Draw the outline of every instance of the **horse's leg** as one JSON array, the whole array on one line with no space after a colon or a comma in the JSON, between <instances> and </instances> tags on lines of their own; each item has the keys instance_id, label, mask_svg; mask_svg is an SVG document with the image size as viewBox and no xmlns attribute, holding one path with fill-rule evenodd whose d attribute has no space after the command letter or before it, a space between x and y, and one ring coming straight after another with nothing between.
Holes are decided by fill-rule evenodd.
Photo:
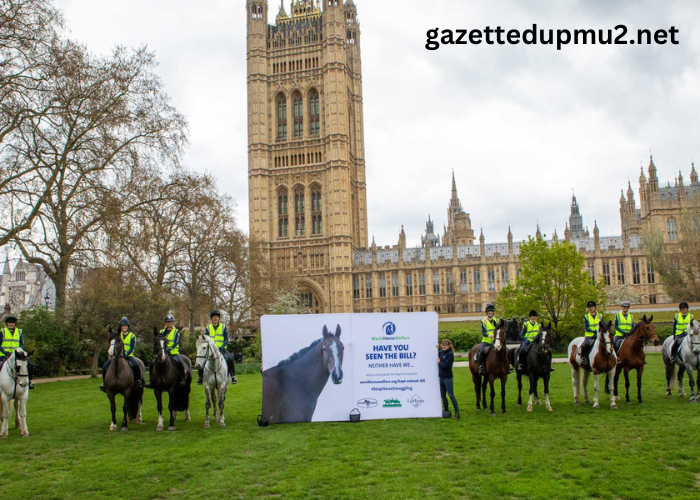
<instances>
[{"instance_id":1,"label":"horse's leg","mask_svg":"<svg viewBox=\"0 0 700 500\"><path fill-rule=\"evenodd\" d=\"M621 374L622 368L621 370L621 365L617 365L615 370L614 379L614 396L619 399L619 395L618 388L619 378Z\"/></svg>"},{"instance_id":2,"label":"horse's leg","mask_svg":"<svg viewBox=\"0 0 700 500\"><path fill-rule=\"evenodd\" d=\"M502 376L500 380L501 380L501 389L502 409L502 413L505 414L507 413L506 408L506 402L505 398L506 396L506 392L505 388L507 380L507 376Z\"/></svg>"},{"instance_id":3,"label":"horse's leg","mask_svg":"<svg viewBox=\"0 0 700 500\"><path fill-rule=\"evenodd\" d=\"M642 363L642 365L638 367L636 371L637 373L637 381L638 397L638 401L639 405L644 404L642 398L642 377L644 370L644 366Z\"/></svg>"},{"instance_id":4,"label":"horse's leg","mask_svg":"<svg viewBox=\"0 0 700 500\"><path fill-rule=\"evenodd\" d=\"M481 384L481 377L476 375L472 373L473 382L475 390L476 398L476 410L479 411L481 410L480 400Z\"/></svg>"},{"instance_id":5,"label":"horse's leg","mask_svg":"<svg viewBox=\"0 0 700 500\"><path fill-rule=\"evenodd\" d=\"M210 389L209 385L205 382L205 391L206 401L205 405L206 413L204 427L206 429L210 428L210 423L209 414L211 406L211 398Z\"/></svg>"},{"instance_id":6,"label":"horse's leg","mask_svg":"<svg viewBox=\"0 0 700 500\"><path fill-rule=\"evenodd\" d=\"M485 410L488 406L487 405L486 394L488 383L488 375L483 376L482 391L482 405Z\"/></svg>"},{"instance_id":7,"label":"horse's leg","mask_svg":"<svg viewBox=\"0 0 700 500\"><path fill-rule=\"evenodd\" d=\"M30 436L28 431L26 419L26 412L27 396L25 393L25 397L20 398L18 411L20 416L20 430L21 436L26 438Z\"/></svg>"},{"instance_id":8,"label":"horse's leg","mask_svg":"<svg viewBox=\"0 0 700 500\"><path fill-rule=\"evenodd\" d=\"M689 402L693 403L696 402L695 387L695 381L694 377L693 368L689 365L686 366L686 371L688 374L688 381L690 388L690 398Z\"/></svg>"},{"instance_id":9,"label":"horse's leg","mask_svg":"<svg viewBox=\"0 0 700 500\"><path fill-rule=\"evenodd\" d=\"M517 407L521 407L522 405L522 399L521 395L522 389L522 375L519 373L517 373L518 393Z\"/></svg>"},{"instance_id":10,"label":"horse's leg","mask_svg":"<svg viewBox=\"0 0 700 500\"><path fill-rule=\"evenodd\" d=\"M136 424L141 425L143 424L142 411L142 402L143 394L141 391L141 393L138 404L138 411L137 415Z\"/></svg>"},{"instance_id":11,"label":"horse's leg","mask_svg":"<svg viewBox=\"0 0 700 500\"><path fill-rule=\"evenodd\" d=\"M495 392L495 378L493 377L489 377L490 393L490 406L491 416L495 416L494 406Z\"/></svg>"},{"instance_id":12,"label":"horse's leg","mask_svg":"<svg viewBox=\"0 0 700 500\"><path fill-rule=\"evenodd\" d=\"M219 404L220 416L219 425L222 429L226 427L224 416L224 409L227 390L228 384L228 378L222 387L220 387L218 392L219 400L218 398Z\"/></svg>"},{"instance_id":13,"label":"horse's leg","mask_svg":"<svg viewBox=\"0 0 700 500\"><path fill-rule=\"evenodd\" d=\"M529 396L527 409L528 413L533 411L533 399L535 392L534 388L533 387L533 376L532 374L528 374L529 386Z\"/></svg>"},{"instance_id":14,"label":"horse's leg","mask_svg":"<svg viewBox=\"0 0 700 500\"><path fill-rule=\"evenodd\" d=\"M110 407L112 416L111 421L110 427L110 431L116 431L117 429L116 418L116 396L110 393L108 394L110 401Z\"/></svg>"},{"instance_id":15,"label":"horse's leg","mask_svg":"<svg viewBox=\"0 0 700 500\"><path fill-rule=\"evenodd\" d=\"M220 418L218 410L218 399L220 392L220 388L216 386L214 386L211 391L212 397L212 404L214 408L214 421L219 424L219 418Z\"/></svg>"},{"instance_id":16,"label":"horse's leg","mask_svg":"<svg viewBox=\"0 0 700 500\"><path fill-rule=\"evenodd\" d=\"M591 402L589 398L588 391L588 381L592 372L585 370L583 370L583 382L584 400L585 404L590 404Z\"/></svg>"},{"instance_id":17,"label":"horse's leg","mask_svg":"<svg viewBox=\"0 0 700 500\"><path fill-rule=\"evenodd\" d=\"M156 431L163 431L164 425L162 413L163 409L162 398L162 391L155 389L154 392L157 401L158 421Z\"/></svg>"},{"instance_id":18,"label":"horse's leg","mask_svg":"<svg viewBox=\"0 0 700 500\"><path fill-rule=\"evenodd\" d=\"M686 397L686 394L683 388L682 384L683 380L683 376L685 372L685 366L679 366L678 371L677 379L679 386L679 396L682 397Z\"/></svg>"},{"instance_id":19,"label":"horse's leg","mask_svg":"<svg viewBox=\"0 0 700 500\"><path fill-rule=\"evenodd\" d=\"M549 390L550 372L546 371L543 377L543 382L545 397L545 405L547 410L551 412L553 409L550 402L549 397Z\"/></svg>"},{"instance_id":20,"label":"horse's leg","mask_svg":"<svg viewBox=\"0 0 700 500\"><path fill-rule=\"evenodd\" d=\"M614 395L614 378L611 373L615 368L611 369L606 375L606 381L608 385L608 391L610 395L611 403L611 409L617 409L616 399Z\"/></svg>"},{"instance_id":21,"label":"horse's leg","mask_svg":"<svg viewBox=\"0 0 700 500\"><path fill-rule=\"evenodd\" d=\"M21 426L21 424L19 412L20 402L19 398L15 398L14 400L15 416L15 429L19 429Z\"/></svg>"},{"instance_id":22,"label":"horse's leg","mask_svg":"<svg viewBox=\"0 0 700 500\"><path fill-rule=\"evenodd\" d=\"M128 431L128 416L129 402L131 395L131 389L127 389L124 394L124 400L123 411L124 417L121 429L122 432Z\"/></svg>"},{"instance_id":23,"label":"horse's leg","mask_svg":"<svg viewBox=\"0 0 700 500\"><path fill-rule=\"evenodd\" d=\"M626 366L624 369L625 384L626 394L626 404L630 404L629 390L630 384L629 376L630 368Z\"/></svg>"},{"instance_id":24,"label":"horse's leg","mask_svg":"<svg viewBox=\"0 0 700 500\"><path fill-rule=\"evenodd\" d=\"M10 401L4 393L0 397L1 398L0 405L0 419L1 423L0 428L0 437L4 438L8 438L8 428L10 413Z\"/></svg>"},{"instance_id":25,"label":"horse's leg","mask_svg":"<svg viewBox=\"0 0 700 500\"><path fill-rule=\"evenodd\" d=\"M574 396L574 406L579 406L580 404L579 400L580 382L580 374L579 370L572 365L570 365L571 367L572 380L572 384Z\"/></svg>"},{"instance_id":26,"label":"horse's leg","mask_svg":"<svg viewBox=\"0 0 700 500\"><path fill-rule=\"evenodd\" d=\"M170 416L170 420L168 430L171 431L176 431L175 424L177 414L175 400L176 402L176 393L177 389L174 388L168 391L169 395L169 400L168 405Z\"/></svg>"},{"instance_id":27,"label":"horse's leg","mask_svg":"<svg viewBox=\"0 0 700 500\"><path fill-rule=\"evenodd\" d=\"M600 384L599 380L600 376L598 373L598 375L594 374L594 397L593 408L599 408L599 401L598 396Z\"/></svg>"}]
</instances>

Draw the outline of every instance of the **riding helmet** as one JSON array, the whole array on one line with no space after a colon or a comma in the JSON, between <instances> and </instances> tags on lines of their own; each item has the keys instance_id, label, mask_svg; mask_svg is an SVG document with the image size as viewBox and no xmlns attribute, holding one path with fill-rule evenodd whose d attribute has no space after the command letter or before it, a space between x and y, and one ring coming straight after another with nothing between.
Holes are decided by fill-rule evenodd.
<instances>
[{"instance_id":1,"label":"riding helmet","mask_svg":"<svg viewBox=\"0 0 700 500\"><path fill-rule=\"evenodd\" d=\"M125 325L130 326L130 322L127 317L123 317L120 321L119 325L120 327Z\"/></svg>"},{"instance_id":2,"label":"riding helmet","mask_svg":"<svg viewBox=\"0 0 700 500\"><path fill-rule=\"evenodd\" d=\"M621 305L621 307L631 307L631 305L629 301L623 301Z\"/></svg>"},{"instance_id":3,"label":"riding helmet","mask_svg":"<svg viewBox=\"0 0 700 500\"><path fill-rule=\"evenodd\" d=\"M175 322L175 318L174 315L170 314L168 314L165 318L165 322Z\"/></svg>"},{"instance_id":4,"label":"riding helmet","mask_svg":"<svg viewBox=\"0 0 700 500\"><path fill-rule=\"evenodd\" d=\"M219 310L212 310L210 314L210 318L211 320L214 316L218 316L221 317L221 314Z\"/></svg>"},{"instance_id":5,"label":"riding helmet","mask_svg":"<svg viewBox=\"0 0 700 500\"><path fill-rule=\"evenodd\" d=\"M11 314L6 316L4 321L7 323L10 322L18 323L18 318L14 315Z\"/></svg>"},{"instance_id":6,"label":"riding helmet","mask_svg":"<svg viewBox=\"0 0 700 500\"><path fill-rule=\"evenodd\" d=\"M587 303L587 307L597 307L597 305L595 301L590 301Z\"/></svg>"},{"instance_id":7,"label":"riding helmet","mask_svg":"<svg viewBox=\"0 0 700 500\"><path fill-rule=\"evenodd\" d=\"M687 302L681 302L679 305L679 309L688 308L689 308L689 306Z\"/></svg>"},{"instance_id":8,"label":"riding helmet","mask_svg":"<svg viewBox=\"0 0 700 500\"><path fill-rule=\"evenodd\" d=\"M531 310L529 314L529 317L538 317L538 313L534 310Z\"/></svg>"},{"instance_id":9,"label":"riding helmet","mask_svg":"<svg viewBox=\"0 0 700 500\"><path fill-rule=\"evenodd\" d=\"M485 311L487 312L492 311L496 312L495 311L495 306L491 303L487 303Z\"/></svg>"}]
</instances>

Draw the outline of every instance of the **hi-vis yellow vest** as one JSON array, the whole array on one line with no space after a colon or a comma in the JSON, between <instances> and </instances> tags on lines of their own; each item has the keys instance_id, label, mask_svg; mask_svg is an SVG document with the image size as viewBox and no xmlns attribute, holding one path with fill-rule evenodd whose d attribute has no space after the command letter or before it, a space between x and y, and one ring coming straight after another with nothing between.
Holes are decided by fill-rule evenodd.
<instances>
[{"instance_id":1,"label":"hi-vis yellow vest","mask_svg":"<svg viewBox=\"0 0 700 500\"><path fill-rule=\"evenodd\" d=\"M221 322L218 327L219 328L215 328L211 324L206 327L207 334L215 343L219 349L223 346L224 340L224 327Z\"/></svg>"},{"instance_id":2,"label":"hi-vis yellow vest","mask_svg":"<svg viewBox=\"0 0 700 500\"><path fill-rule=\"evenodd\" d=\"M11 332L7 327L2 330L3 341L2 342L2 349L9 352L14 351L20 348L20 338L23 332L19 329L15 328L14 332ZM0 351L0 357L5 357L5 355Z\"/></svg>"},{"instance_id":3,"label":"hi-vis yellow vest","mask_svg":"<svg viewBox=\"0 0 700 500\"><path fill-rule=\"evenodd\" d=\"M526 324L527 330L524 337L530 341L532 341L536 338L540 331L541 327L539 323L537 321L534 325L529 321L527 321Z\"/></svg>"},{"instance_id":4,"label":"hi-vis yellow vest","mask_svg":"<svg viewBox=\"0 0 700 500\"><path fill-rule=\"evenodd\" d=\"M493 320L489 320L488 317L482 319L482 324L486 330L487 335L493 335L496 329L496 325L500 324L500 320L494 316ZM492 344L495 338L487 337L483 337L482 335L481 342L483 343Z\"/></svg>"},{"instance_id":5,"label":"hi-vis yellow vest","mask_svg":"<svg viewBox=\"0 0 700 500\"><path fill-rule=\"evenodd\" d=\"M171 330L168 334L164 328L160 333L164 335L167 341L166 345L166 349L172 347L174 344L175 336L179 331L176 329ZM175 355L179 354L179 348L173 348L170 353L171 355Z\"/></svg>"},{"instance_id":6,"label":"hi-vis yellow vest","mask_svg":"<svg viewBox=\"0 0 700 500\"><path fill-rule=\"evenodd\" d=\"M690 324L690 322L694 319L692 314L687 314L683 319L682 314L678 313L675 315L676 325L676 330L673 335L682 335L686 333Z\"/></svg>"},{"instance_id":7,"label":"hi-vis yellow vest","mask_svg":"<svg viewBox=\"0 0 700 500\"><path fill-rule=\"evenodd\" d=\"M622 313L617 313L617 323L618 327L624 334L619 331L616 331L615 336L617 337L621 337L625 334L629 334L632 328L633 324L633 318L631 314L628 314L626 318Z\"/></svg>"},{"instance_id":8,"label":"hi-vis yellow vest","mask_svg":"<svg viewBox=\"0 0 700 500\"><path fill-rule=\"evenodd\" d=\"M585 333L585 337L595 337L598 330L598 326L602 319L602 315L598 313L594 316L587 312L586 317L588 321L589 329Z\"/></svg>"}]
</instances>

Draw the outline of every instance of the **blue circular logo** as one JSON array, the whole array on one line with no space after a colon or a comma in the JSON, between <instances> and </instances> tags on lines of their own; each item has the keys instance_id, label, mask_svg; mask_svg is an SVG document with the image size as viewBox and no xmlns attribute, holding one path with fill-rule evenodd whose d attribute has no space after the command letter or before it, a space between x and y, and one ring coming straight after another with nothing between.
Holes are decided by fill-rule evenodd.
<instances>
[{"instance_id":1,"label":"blue circular logo","mask_svg":"<svg viewBox=\"0 0 700 500\"><path fill-rule=\"evenodd\" d=\"M389 336L393 335L396 331L396 327L394 323L390 322L386 322L382 327L386 335Z\"/></svg>"}]
</instances>

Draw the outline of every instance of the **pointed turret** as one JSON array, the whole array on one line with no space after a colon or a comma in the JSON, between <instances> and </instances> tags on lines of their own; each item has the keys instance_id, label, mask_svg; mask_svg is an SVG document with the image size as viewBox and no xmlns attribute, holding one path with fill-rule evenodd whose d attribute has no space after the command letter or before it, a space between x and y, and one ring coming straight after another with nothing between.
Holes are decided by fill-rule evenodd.
<instances>
[{"instance_id":1,"label":"pointed turret","mask_svg":"<svg viewBox=\"0 0 700 500\"><path fill-rule=\"evenodd\" d=\"M566 241L570 241L571 235L568 223L568 221L565 225L564 237Z\"/></svg>"},{"instance_id":2,"label":"pointed turret","mask_svg":"<svg viewBox=\"0 0 700 500\"><path fill-rule=\"evenodd\" d=\"M685 188L683 176L681 171L679 171L679 175L677 179L678 189L678 195L679 199L681 199L685 198L686 193L685 192Z\"/></svg>"},{"instance_id":3,"label":"pointed turret","mask_svg":"<svg viewBox=\"0 0 700 500\"><path fill-rule=\"evenodd\" d=\"M537 223L536 237L537 239L541 239L542 238L542 234L540 228L539 223Z\"/></svg>"},{"instance_id":4,"label":"pointed turret","mask_svg":"<svg viewBox=\"0 0 700 500\"><path fill-rule=\"evenodd\" d=\"M631 182L629 180L628 183L627 198L628 202L634 202L634 192L631 186Z\"/></svg>"},{"instance_id":5,"label":"pointed turret","mask_svg":"<svg viewBox=\"0 0 700 500\"><path fill-rule=\"evenodd\" d=\"M553 235L552 240L555 242L559 241L559 240L556 228L555 228L553 232Z\"/></svg>"},{"instance_id":6,"label":"pointed turret","mask_svg":"<svg viewBox=\"0 0 700 500\"><path fill-rule=\"evenodd\" d=\"M648 172L649 170L649 184L651 193L658 193L659 186L658 184L657 169L654 162L652 155L650 153L650 162Z\"/></svg>"},{"instance_id":7,"label":"pointed turret","mask_svg":"<svg viewBox=\"0 0 700 500\"><path fill-rule=\"evenodd\" d=\"M620 204L621 208L625 206L627 202L627 201L625 198L624 192L621 188L621 193Z\"/></svg>"},{"instance_id":8,"label":"pointed turret","mask_svg":"<svg viewBox=\"0 0 700 500\"><path fill-rule=\"evenodd\" d=\"M10 252L6 251L6 257L3 270L3 275L11 275L11 270L9 262L9 253Z\"/></svg>"},{"instance_id":9,"label":"pointed turret","mask_svg":"<svg viewBox=\"0 0 700 500\"><path fill-rule=\"evenodd\" d=\"M401 231L399 235L399 240L398 245L400 249L405 249L406 247L406 236L403 224L401 227Z\"/></svg>"},{"instance_id":10,"label":"pointed turret","mask_svg":"<svg viewBox=\"0 0 700 500\"><path fill-rule=\"evenodd\" d=\"M698 175L695 168L694 161L692 164L691 176L690 177L691 181L691 185L695 186L698 185Z\"/></svg>"},{"instance_id":11,"label":"pointed turret","mask_svg":"<svg viewBox=\"0 0 700 500\"><path fill-rule=\"evenodd\" d=\"M483 231L483 228L481 228L481 231L479 239L480 245L480 253L481 257L485 257L486 256L485 247L485 239Z\"/></svg>"}]
</instances>

